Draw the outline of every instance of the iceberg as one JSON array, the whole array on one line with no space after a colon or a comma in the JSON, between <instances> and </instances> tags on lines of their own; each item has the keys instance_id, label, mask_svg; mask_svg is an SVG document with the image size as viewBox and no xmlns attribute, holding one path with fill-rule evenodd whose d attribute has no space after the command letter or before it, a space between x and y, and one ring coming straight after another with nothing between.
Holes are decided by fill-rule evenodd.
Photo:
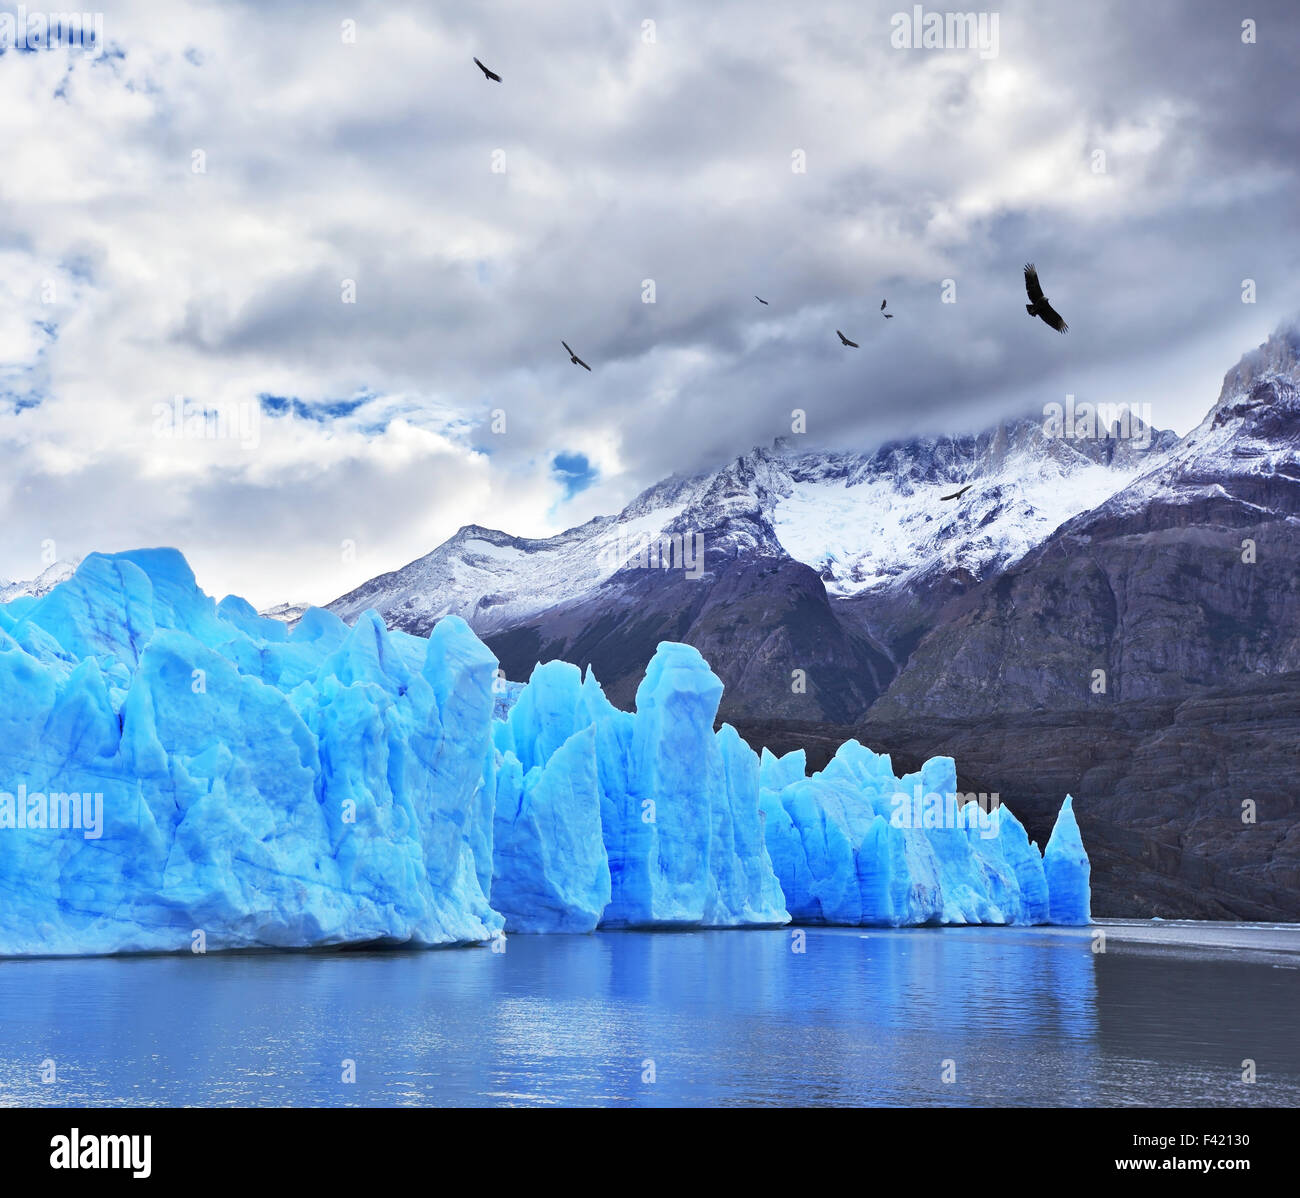
<instances>
[{"instance_id":1,"label":"iceberg","mask_svg":"<svg viewBox=\"0 0 1300 1198\"><path fill-rule=\"evenodd\" d=\"M629 712L611 705L593 674L561 661L538 664L527 683L506 682L495 658L461 618L443 618L426 639L388 630L374 611L349 626L327 611L309 608L292 630L231 595L215 603L175 549L88 555L73 575L41 597L21 596L0 612L0 956L322 947L355 944L434 946L483 943L502 933L584 933L600 928L759 927L795 922L880 925L1089 922L1089 866L1069 796L1043 856L1010 812L957 795L955 764L942 756L897 779L888 758L849 740L822 771L807 777L804 753L758 756L729 724L714 729L723 685L695 648L665 641L654 654Z\"/></svg>"}]
</instances>

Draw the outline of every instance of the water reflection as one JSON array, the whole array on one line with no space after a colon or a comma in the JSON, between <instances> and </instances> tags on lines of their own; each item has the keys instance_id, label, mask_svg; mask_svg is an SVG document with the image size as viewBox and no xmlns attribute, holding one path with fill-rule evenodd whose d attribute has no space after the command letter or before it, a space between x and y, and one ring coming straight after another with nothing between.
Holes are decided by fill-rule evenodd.
<instances>
[{"instance_id":1,"label":"water reflection","mask_svg":"<svg viewBox=\"0 0 1300 1198\"><path fill-rule=\"evenodd\" d=\"M1092 954L1086 932L991 929L806 929L806 952L794 952L791 930L511 938L503 955L483 949L424 953L223 956L0 963L0 1103L129 1104L804 1104L917 1105L1297 1102L1300 1098L1300 1066L1290 1020L1300 994L1300 971L1166 953ZM1259 1061L1259 1084L1242 1086L1238 1062L1253 1053ZM58 1084L41 1084L40 1064L54 1060ZM356 1084L342 1082L346 1060L356 1061Z\"/></svg>"}]
</instances>

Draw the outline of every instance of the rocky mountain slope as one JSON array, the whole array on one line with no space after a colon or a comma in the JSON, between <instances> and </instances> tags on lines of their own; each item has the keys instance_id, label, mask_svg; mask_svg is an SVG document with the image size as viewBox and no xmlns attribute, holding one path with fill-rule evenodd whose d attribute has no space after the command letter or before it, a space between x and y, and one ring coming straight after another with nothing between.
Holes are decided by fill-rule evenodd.
<instances>
[{"instance_id":1,"label":"rocky mountain slope","mask_svg":"<svg viewBox=\"0 0 1300 1198\"><path fill-rule=\"evenodd\" d=\"M1010 712L1033 706L1101 707L1119 701L1184 697L1217 689L1242 676L1300 671L1300 583L1295 570L1300 523L1300 335L1274 338L1227 375L1220 397L1201 425L1105 502L1076 517L988 583L949 603L874 712L875 716L955 715L972 702L985 711Z\"/></svg>"}]
</instances>

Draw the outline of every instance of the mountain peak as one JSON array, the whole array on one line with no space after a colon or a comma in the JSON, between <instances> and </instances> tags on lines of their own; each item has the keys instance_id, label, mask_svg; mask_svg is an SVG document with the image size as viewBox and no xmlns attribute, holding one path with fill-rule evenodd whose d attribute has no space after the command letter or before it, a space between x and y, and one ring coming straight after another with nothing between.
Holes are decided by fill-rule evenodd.
<instances>
[{"instance_id":1,"label":"mountain peak","mask_svg":"<svg viewBox=\"0 0 1300 1198\"><path fill-rule=\"evenodd\" d=\"M494 529L474 523L461 526L450 540L457 543L472 539L480 539L495 543L502 541L512 541L516 539L502 530Z\"/></svg>"},{"instance_id":2,"label":"mountain peak","mask_svg":"<svg viewBox=\"0 0 1300 1198\"><path fill-rule=\"evenodd\" d=\"M81 562L81 556L66 560L61 559L50 565L33 579L8 582L0 579L0 603L7 603L22 597L42 597L57 585L71 577Z\"/></svg>"},{"instance_id":3,"label":"mountain peak","mask_svg":"<svg viewBox=\"0 0 1300 1198\"><path fill-rule=\"evenodd\" d=\"M1258 384L1270 382L1280 378L1289 381L1293 387L1300 385L1300 327L1293 325L1280 327L1255 349L1246 353L1235 366L1226 373L1216 408L1223 407L1242 397L1253 393Z\"/></svg>"}]
</instances>

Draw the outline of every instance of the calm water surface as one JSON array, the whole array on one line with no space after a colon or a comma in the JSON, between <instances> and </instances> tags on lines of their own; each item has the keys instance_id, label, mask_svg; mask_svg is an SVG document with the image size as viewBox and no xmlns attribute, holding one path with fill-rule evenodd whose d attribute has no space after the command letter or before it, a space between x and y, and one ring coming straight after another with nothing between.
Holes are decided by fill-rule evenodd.
<instances>
[{"instance_id":1,"label":"calm water surface","mask_svg":"<svg viewBox=\"0 0 1300 1198\"><path fill-rule=\"evenodd\" d=\"M478 949L425 952L233 955L0 962L0 1104L399 1105L581 1104L642 1106L695 1104L1030 1105L1300 1105L1300 957L1178 947L1115 943L1096 955L1086 929L875 929L805 930L806 952L793 953L791 930L512 937L504 954ZM1241 1082L1244 1058L1256 1061L1257 1083ZM46 1060L55 1062L56 1084L40 1080ZM355 1061L356 1083L343 1083L344 1060ZM956 1081L943 1082L944 1061L955 1063Z\"/></svg>"}]
</instances>

